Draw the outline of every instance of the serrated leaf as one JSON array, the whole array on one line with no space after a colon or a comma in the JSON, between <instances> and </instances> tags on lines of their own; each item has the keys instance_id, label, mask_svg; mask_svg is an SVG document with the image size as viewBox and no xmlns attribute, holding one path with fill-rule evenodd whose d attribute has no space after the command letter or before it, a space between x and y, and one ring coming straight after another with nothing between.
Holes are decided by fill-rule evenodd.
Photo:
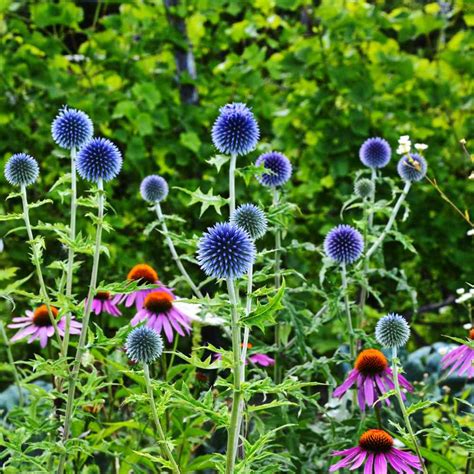
<instances>
[{"instance_id":1,"label":"serrated leaf","mask_svg":"<svg viewBox=\"0 0 474 474\"><path fill-rule=\"evenodd\" d=\"M207 194L202 192L199 187L194 191L190 191L184 188L178 187L173 188L178 189L182 191L191 196L191 201L190 199L189 205L197 204L201 204L200 217L204 214L207 209L212 206L219 215L221 215L221 208L228 204L228 200L218 195L213 195L213 188L210 188Z\"/></svg>"}]
</instances>

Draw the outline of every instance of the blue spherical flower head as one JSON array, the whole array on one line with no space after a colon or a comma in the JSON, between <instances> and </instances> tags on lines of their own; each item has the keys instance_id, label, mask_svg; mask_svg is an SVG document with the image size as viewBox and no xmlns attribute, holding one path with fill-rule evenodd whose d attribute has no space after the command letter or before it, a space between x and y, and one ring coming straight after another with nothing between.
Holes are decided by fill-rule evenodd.
<instances>
[{"instance_id":1,"label":"blue spherical flower head","mask_svg":"<svg viewBox=\"0 0 474 474\"><path fill-rule=\"evenodd\" d=\"M263 237L267 230L267 220L264 211L259 207L253 204L243 204L236 209L231 216L230 221L231 224L242 229L247 232L250 237L254 240L258 240L259 238Z\"/></svg>"},{"instance_id":2,"label":"blue spherical flower head","mask_svg":"<svg viewBox=\"0 0 474 474\"><path fill-rule=\"evenodd\" d=\"M215 146L221 153L228 154L244 155L255 149L260 134L258 125L251 110L244 103L232 103L220 108L220 114L213 125L212 132L212 140Z\"/></svg>"},{"instance_id":3,"label":"blue spherical flower head","mask_svg":"<svg viewBox=\"0 0 474 474\"><path fill-rule=\"evenodd\" d=\"M76 164L77 171L82 178L92 182L97 182L101 179L108 182L119 174L122 164L122 157L119 150L110 140L102 138L95 138L90 141L79 151Z\"/></svg>"},{"instance_id":4,"label":"blue spherical flower head","mask_svg":"<svg viewBox=\"0 0 474 474\"><path fill-rule=\"evenodd\" d=\"M53 140L61 147L66 149L70 149L74 148L78 149L85 145L88 141L92 139L93 133L93 124L89 116L80 110L71 109L66 106L59 110L59 112L52 124L51 128Z\"/></svg>"},{"instance_id":5,"label":"blue spherical flower head","mask_svg":"<svg viewBox=\"0 0 474 474\"><path fill-rule=\"evenodd\" d=\"M160 202L166 198L168 194L169 190L168 184L165 179L160 176L156 175L151 175L144 178L140 186L140 192L142 197L145 201L152 202Z\"/></svg>"},{"instance_id":6,"label":"blue spherical flower head","mask_svg":"<svg viewBox=\"0 0 474 474\"><path fill-rule=\"evenodd\" d=\"M405 181L414 182L422 180L426 176L427 170L427 163L424 157L418 154L414 153L409 155L403 156L400 160L397 166L397 170L401 178Z\"/></svg>"},{"instance_id":7,"label":"blue spherical flower head","mask_svg":"<svg viewBox=\"0 0 474 474\"><path fill-rule=\"evenodd\" d=\"M362 254L364 247L364 243L362 235L354 228L348 225L339 225L331 230L326 237L324 243L324 249L327 256L338 263L343 264L350 264L357 260Z\"/></svg>"},{"instance_id":8,"label":"blue spherical flower head","mask_svg":"<svg viewBox=\"0 0 474 474\"><path fill-rule=\"evenodd\" d=\"M148 364L153 362L161 356L163 349L163 341L160 335L153 329L144 326L135 329L130 332L127 338L125 347L127 355L133 362L140 362Z\"/></svg>"},{"instance_id":9,"label":"blue spherical flower head","mask_svg":"<svg viewBox=\"0 0 474 474\"><path fill-rule=\"evenodd\" d=\"M385 348L396 348L405 346L408 341L410 334L410 328L408 323L403 316L393 313L392 313L385 316L378 321L375 331L376 340Z\"/></svg>"},{"instance_id":10,"label":"blue spherical flower head","mask_svg":"<svg viewBox=\"0 0 474 474\"><path fill-rule=\"evenodd\" d=\"M262 185L275 188L283 185L290 179L292 172L292 166L288 158L281 153L272 151L261 155L256 161L256 166L260 166L263 164L264 168L269 171L261 174L257 178Z\"/></svg>"},{"instance_id":11,"label":"blue spherical flower head","mask_svg":"<svg viewBox=\"0 0 474 474\"><path fill-rule=\"evenodd\" d=\"M391 156L391 148L387 141L378 137L370 138L365 141L360 148L359 153L360 159L364 165L370 168L383 168L389 163Z\"/></svg>"},{"instance_id":12,"label":"blue spherical flower head","mask_svg":"<svg viewBox=\"0 0 474 474\"><path fill-rule=\"evenodd\" d=\"M6 180L12 185L17 186L27 186L33 184L38 179L39 173L39 167L37 161L31 156L24 153L13 154L7 162L5 166L4 172Z\"/></svg>"},{"instance_id":13,"label":"blue spherical flower head","mask_svg":"<svg viewBox=\"0 0 474 474\"><path fill-rule=\"evenodd\" d=\"M219 223L209 229L201 238L198 245L197 259L202 270L209 276L216 278L220 278L233 279L238 278L245 274L254 261L256 252L254 243L248 234L242 229L228 223Z\"/></svg>"}]
</instances>

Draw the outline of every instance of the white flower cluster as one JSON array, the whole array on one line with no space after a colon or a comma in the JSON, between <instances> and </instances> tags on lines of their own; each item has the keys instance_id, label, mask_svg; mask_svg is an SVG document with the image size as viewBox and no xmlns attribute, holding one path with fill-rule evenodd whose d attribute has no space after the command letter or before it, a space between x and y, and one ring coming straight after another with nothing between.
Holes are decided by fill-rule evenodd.
<instances>
[{"instance_id":1,"label":"white flower cluster","mask_svg":"<svg viewBox=\"0 0 474 474\"><path fill-rule=\"evenodd\" d=\"M409 154L411 150L411 146L412 144L409 136L408 135L404 135L399 137L398 143L399 145L396 151L398 155L402 155ZM427 145L423 143L416 143L415 142L414 147L417 151L421 153L428 148L428 145Z\"/></svg>"},{"instance_id":2,"label":"white flower cluster","mask_svg":"<svg viewBox=\"0 0 474 474\"><path fill-rule=\"evenodd\" d=\"M471 288L467 290L463 288L457 288L456 293L460 296L454 301L459 304L463 303L469 300L474 297L474 288Z\"/></svg>"}]
</instances>

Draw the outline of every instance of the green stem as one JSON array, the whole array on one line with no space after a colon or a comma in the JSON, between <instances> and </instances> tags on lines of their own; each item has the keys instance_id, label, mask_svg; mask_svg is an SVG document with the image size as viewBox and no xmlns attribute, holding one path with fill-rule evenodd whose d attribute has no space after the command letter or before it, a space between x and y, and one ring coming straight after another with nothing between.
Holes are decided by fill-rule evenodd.
<instances>
[{"instance_id":1,"label":"green stem","mask_svg":"<svg viewBox=\"0 0 474 474\"><path fill-rule=\"evenodd\" d=\"M392 350L392 364L393 380L395 387L396 394L405 423L410 435L415 450L418 457L424 474L429 474L425 467L423 458L422 458L418 442L413 430L405 405L403 401L402 395L398 378L398 368L397 349L395 346Z\"/></svg>"},{"instance_id":2,"label":"green stem","mask_svg":"<svg viewBox=\"0 0 474 474\"><path fill-rule=\"evenodd\" d=\"M235 205L236 201L235 194L235 179L236 161L237 157L236 153L231 155L229 170L229 215L231 216L235 210Z\"/></svg>"},{"instance_id":3,"label":"green stem","mask_svg":"<svg viewBox=\"0 0 474 474\"><path fill-rule=\"evenodd\" d=\"M104 213L104 197L103 182L101 178L97 183L98 189L98 214L96 230L95 248L93 258L93 263L88 293L85 305L82 323L82 327L77 348L72 370L69 377L69 381L63 435L63 444L69 438L75 392L76 385L81 361L85 349L88 327L92 306L93 298L96 291L100 252ZM65 454L62 454L59 461L58 474L62 474L65 466Z\"/></svg>"},{"instance_id":4,"label":"green stem","mask_svg":"<svg viewBox=\"0 0 474 474\"><path fill-rule=\"evenodd\" d=\"M277 225L275 232L274 272L274 280L275 288L277 292L281 285L281 228ZM280 354L281 350L280 331L280 327L278 323L275 327L275 341L276 351L274 369L274 380L276 384L281 383L281 373ZM273 200L272 204L275 208L279 203L279 191L274 187L273 194Z\"/></svg>"},{"instance_id":5,"label":"green stem","mask_svg":"<svg viewBox=\"0 0 474 474\"><path fill-rule=\"evenodd\" d=\"M12 368L14 380L15 385L17 386L19 397L19 405L22 406L24 405L24 399L23 394L20 383L20 379L18 373L14 360L11 350L11 346L5 331L3 321L0 320L0 332L4 341L5 349L6 347L8 361Z\"/></svg>"},{"instance_id":6,"label":"green stem","mask_svg":"<svg viewBox=\"0 0 474 474\"><path fill-rule=\"evenodd\" d=\"M373 225L374 214L373 207L374 209L375 199L375 193L376 189L375 188L377 177L377 172L375 168L372 168L371 177L372 187L372 191L370 197L370 207L368 219L368 228L371 229Z\"/></svg>"},{"instance_id":7,"label":"green stem","mask_svg":"<svg viewBox=\"0 0 474 474\"><path fill-rule=\"evenodd\" d=\"M77 200L77 186L76 163L76 150L74 146L71 150L71 192L70 215L70 227L69 238L71 242L74 242L76 238L76 222ZM66 274L66 298L69 305L72 297L73 269L74 259L74 249L71 243L68 250L68 256ZM69 341L71 320L72 316L71 311L67 311L63 342L63 351L67 356Z\"/></svg>"},{"instance_id":8,"label":"green stem","mask_svg":"<svg viewBox=\"0 0 474 474\"><path fill-rule=\"evenodd\" d=\"M353 328L350 308L348 291L347 278L346 266L343 262L341 265L342 293L343 292L345 310L347 321L348 330L351 361L354 361L356 356L354 340L355 336Z\"/></svg>"},{"instance_id":9,"label":"green stem","mask_svg":"<svg viewBox=\"0 0 474 474\"><path fill-rule=\"evenodd\" d=\"M227 284L231 309L231 323L232 341L233 363L233 399L230 424L228 431L226 463L225 474L234 474L238 442L239 422L242 407L241 400L242 396L241 385L241 338L235 284L232 279L228 279Z\"/></svg>"},{"instance_id":10,"label":"green stem","mask_svg":"<svg viewBox=\"0 0 474 474\"><path fill-rule=\"evenodd\" d=\"M34 242L34 237L29 217L29 212L26 188L25 186L21 186L21 192L23 211L23 216L33 256L33 262L35 266L36 272L40 287L40 295L46 306L51 323L54 328L55 333L59 347L61 356L64 356L62 348L61 338L56 320L52 312L51 306L51 301L48 294L44 280L40 260L40 256L38 252L37 247Z\"/></svg>"},{"instance_id":11,"label":"green stem","mask_svg":"<svg viewBox=\"0 0 474 474\"><path fill-rule=\"evenodd\" d=\"M166 222L162 213L161 207L159 202L156 202L155 207L158 219L161 225L162 229L164 235L172 257L182 275L194 293L198 298L204 298L203 294L199 289L194 283L190 276L184 267L180 259L173 242L169 235L169 233Z\"/></svg>"},{"instance_id":12,"label":"green stem","mask_svg":"<svg viewBox=\"0 0 474 474\"><path fill-rule=\"evenodd\" d=\"M164 457L171 463L173 472L179 474L180 470L178 466L168 445L164 431L161 424L157 413L156 408L150 376L148 364L144 363L143 366L145 378L147 392L150 400L150 406L152 414L153 419L160 439L160 445L161 445Z\"/></svg>"},{"instance_id":13,"label":"green stem","mask_svg":"<svg viewBox=\"0 0 474 474\"><path fill-rule=\"evenodd\" d=\"M407 181L402 192L397 201L393 209L389 219L384 229L377 239L372 245L366 254L365 259L368 260L374 253L377 249L383 242L387 234L391 229L401 206L407 195L411 186L411 182Z\"/></svg>"}]
</instances>

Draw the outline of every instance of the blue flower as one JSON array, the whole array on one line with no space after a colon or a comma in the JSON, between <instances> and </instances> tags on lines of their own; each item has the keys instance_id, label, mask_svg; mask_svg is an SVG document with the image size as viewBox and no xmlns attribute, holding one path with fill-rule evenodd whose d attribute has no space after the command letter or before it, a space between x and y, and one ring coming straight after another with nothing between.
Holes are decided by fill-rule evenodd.
<instances>
[{"instance_id":1,"label":"blue flower","mask_svg":"<svg viewBox=\"0 0 474 474\"><path fill-rule=\"evenodd\" d=\"M324 249L327 256L338 263L348 264L357 260L362 254L364 247L364 243L362 235L354 228L348 225L339 225L331 230L326 237L324 243Z\"/></svg>"},{"instance_id":2,"label":"blue flower","mask_svg":"<svg viewBox=\"0 0 474 474\"><path fill-rule=\"evenodd\" d=\"M267 230L267 220L264 211L259 207L253 204L243 204L236 209L231 216L230 221L231 224L242 229L247 232L250 237L254 240L258 240L259 238L263 237Z\"/></svg>"},{"instance_id":3,"label":"blue flower","mask_svg":"<svg viewBox=\"0 0 474 474\"><path fill-rule=\"evenodd\" d=\"M359 155L361 162L366 166L370 168L383 168L389 163L391 156L391 148L387 141L378 137L370 138L365 141L360 148Z\"/></svg>"},{"instance_id":4,"label":"blue flower","mask_svg":"<svg viewBox=\"0 0 474 474\"><path fill-rule=\"evenodd\" d=\"M57 116L52 123L51 129L53 140L61 147L67 149L80 148L93 138L93 124L89 116L80 110L70 109L65 105L59 112Z\"/></svg>"},{"instance_id":5,"label":"blue flower","mask_svg":"<svg viewBox=\"0 0 474 474\"><path fill-rule=\"evenodd\" d=\"M140 186L140 192L142 197L145 201L152 202L160 202L164 200L168 195L169 189L168 185L165 179L160 176L156 175L151 175L144 178Z\"/></svg>"},{"instance_id":6,"label":"blue flower","mask_svg":"<svg viewBox=\"0 0 474 474\"><path fill-rule=\"evenodd\" d=\"M406 181L413 182L419 181L423 179L426 175L427 171L427 163L424 157L415 153L408 156L403 156L398 163L397 170L401 178Z\"/></svg>"},{"instance_id":7,"label":"blue flower","mask_svg":"<svg viewBox=\"0 0 474 474\"><path fill-rule=\"evenodd\" d=\"M90 141L79 151L76 164L77 171L82 178L93 182L97 182L101 179L108 182L119 174L122 164L122 157L119 150L110 140L102 138L95 138Z\"/></svg>"},{"instance_id":8,"label":"blue flower","mask_svg":"<svg viewBox=\"0 0 474 474\"><path fill-rule=\"evenodd\" d=\"M383 347L388 348L401 347L406 345L410 336L410 328L408 323L403 316L393 313L392 313L385 316L379 320L376 326L375 333L376 339Z\"/></svg>"},{"instance_id":9,"label":"blue flower","mask_svg":"<svg viewBox=\"0 0 474 474\"><path fill-rule=\"evenodd\" d=\"M222 278L231 279L238 278L245 274L253 263L255 259L255 246L249 235L243 230L228 223L219 223L209 229L199 240L197 258L201 268L207 275L216 278Z\"/></svg>"},{"instance_id":10,"label":"blue flower","mask_svg":"<svg viewBox=\"0 0 474 474\"><path fill-rule=\"evenodd\" d=\"M292 166L288 158L281 153L272 151L261 155L256 161L256 166L260 166L263 164L265 169L270 172L265 172L257 177L257 178L262 185L269 187L278 187L283 185L290 179L292 172Z\"/></svg>"},{"instance_id":11,"label":"blue flower","mask_svg":"<svg viewBox=\"0 0 474 474\"><path fill-rule=\"evenodd\" d=\"M215 146L221 153L228 154L244 155L255 149L260 134L258 125L251 110L244 103L232 103L220 108L220 114L213 125L212 132L212 140Z\"/></svg>"},{"instance_id":12,"label":"blue flower","mask_svg":"<svg viewBox=\"0 0 474 474\"><path fill-rule=\"evenodd\" d=\"M39 173L39 167L37 161L31 156L24 153L13 154L7 162L5 166L4 172L6 180L12 185L17 186L27 186L33 184L38 179Z\"/></svg>"},{"instance_id":13,"label":"blue flower","mask_svg":"<svg viewBox=\"0 0 474 474\"><path fill-rule=\"evenodd\" d=\"M153 362L161 356L163 349L163 341L161 336L153 329L144 326L132 330L128 335L125 346L127 355L132 361L145 363L147 364Z\"/></svg>"}]
</instances>

